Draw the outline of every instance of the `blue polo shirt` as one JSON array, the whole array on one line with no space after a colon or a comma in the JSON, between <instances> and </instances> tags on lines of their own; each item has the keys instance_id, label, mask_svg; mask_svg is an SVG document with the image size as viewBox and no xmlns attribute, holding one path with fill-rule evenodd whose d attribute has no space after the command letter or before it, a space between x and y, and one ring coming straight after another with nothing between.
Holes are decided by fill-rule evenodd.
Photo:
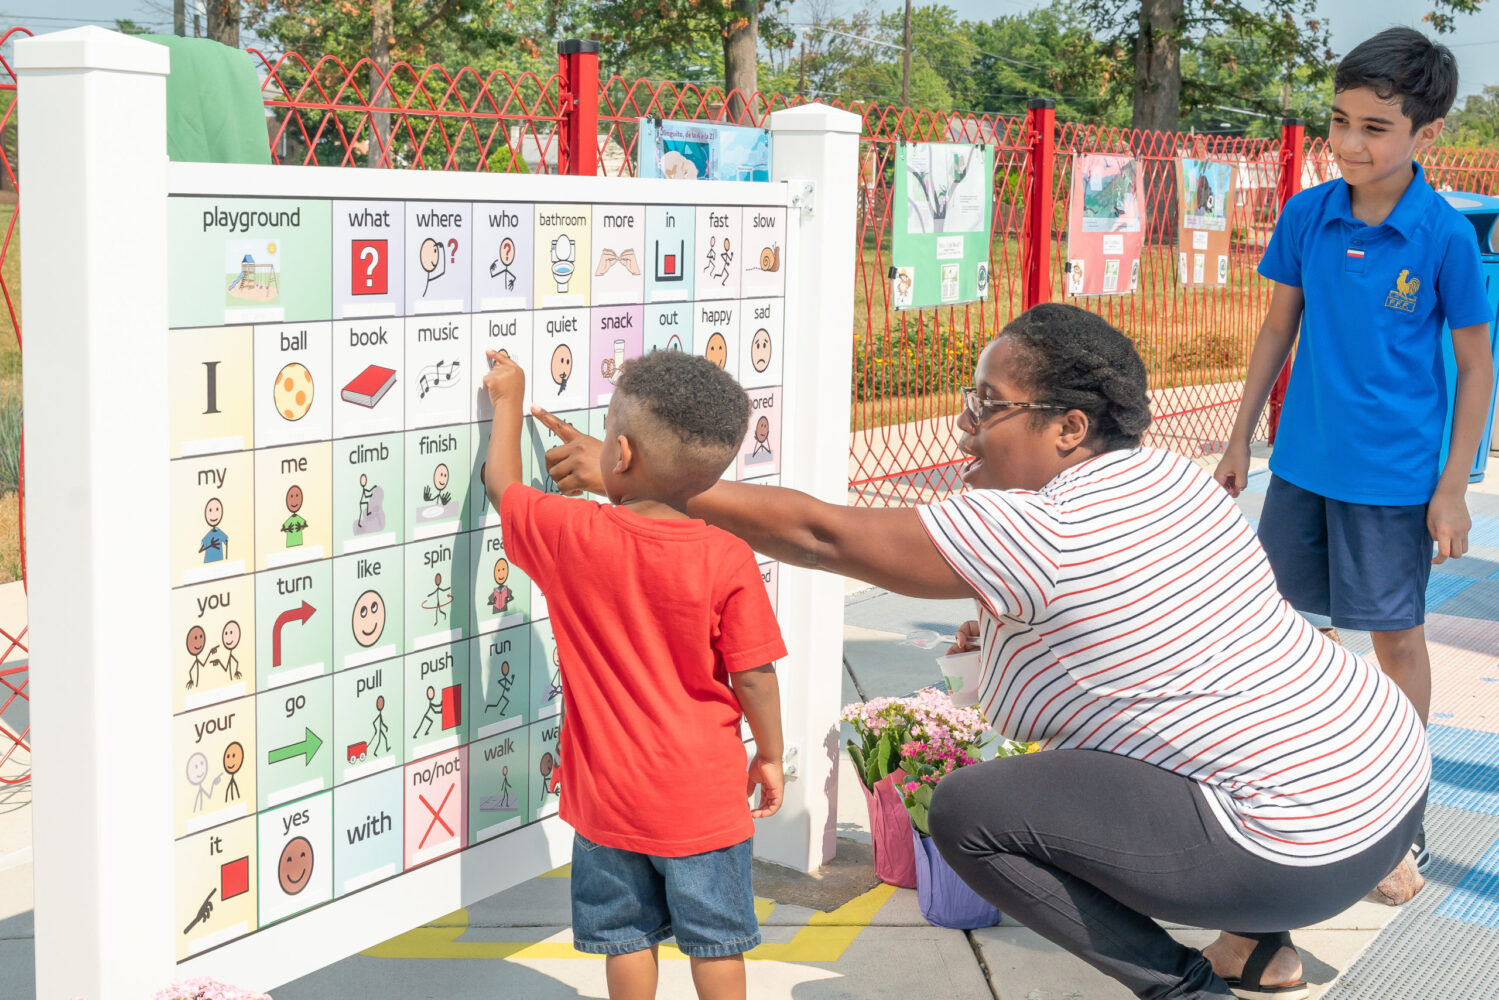
<instances>
[{"instance_id":1,"label":"blue polo shirt","mask_svg":"<svg viewBox=\"0 0 1499 1000\"><path fill-rule=\"evenodd\" d=\"M1349 185L1340 178L1300 192L1287 202L1258 270L1267 279L1302 289L1305 302L1297 351L1270 465L1273 472L1294 485L1332 499L1372 505L1414 505L1429 502L1438 479L1447 409L1447 389L1441 349L1445 321L1454 329L1493 321L1485 293L1474 226L1429 187L1420 165L1414 163L1414 178L1384 223L1372 227L1352 217Z\"/></svg>"}]
</instances>

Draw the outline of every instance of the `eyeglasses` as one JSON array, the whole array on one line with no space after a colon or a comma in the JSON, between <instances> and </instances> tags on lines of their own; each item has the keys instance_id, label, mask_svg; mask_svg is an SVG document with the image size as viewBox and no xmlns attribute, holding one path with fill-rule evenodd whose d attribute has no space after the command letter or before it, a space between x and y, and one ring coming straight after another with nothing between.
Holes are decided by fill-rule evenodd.
<instances>
[{"instance_id":1,"label":"eyeglasses","mask_svg":"<svg viewBox=\"0 0 1499 1000\"><path fill-rule=\"evenodd\" d=\"M1060 405L1025 401L1014 401L988 398L980 396L978 386L962 386L961 391L965 409L976 422L981 424L997 411L1012 408L1047 410L1065 410L1068 408Z\"/></svg>"}]
</instances>

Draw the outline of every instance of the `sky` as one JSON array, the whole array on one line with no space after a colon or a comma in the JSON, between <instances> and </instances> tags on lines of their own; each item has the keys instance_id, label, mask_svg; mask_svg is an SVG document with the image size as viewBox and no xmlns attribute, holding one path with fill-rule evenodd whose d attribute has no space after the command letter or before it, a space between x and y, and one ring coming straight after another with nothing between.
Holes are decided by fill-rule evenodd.
<instances>
[{"instance_id":1,"label":"sky","mask_svg":"<svg viewBox=\"0 0 1499 1000\"><path fill-rule=\"evenodd\" d=\"M111 27L115 18L127 18L169 32L171 0L0 0L0 30L19 23L41 33L93 22ZM1479 13L1458 17L1456 31L1440 39L1458 56L1461 82L1460 97L1480 91L1485 84L1499 84L1499 0L1489 0ZM1405 24L1421 29L1420 15L1430 7L1425 0L1319 0L1318 9L1331 28L1334 52L1344 53L1362 39L1393 24ZM1045 4L1036 0L945 0L963 19L976 20L1025 11ZM903 8L904 0L873 0L877 7L891 10ZM863 0L837 0L849 13L862 6ZM791 5L792 20L797 18L796 4Z\"/></svg>"}]
</instances>

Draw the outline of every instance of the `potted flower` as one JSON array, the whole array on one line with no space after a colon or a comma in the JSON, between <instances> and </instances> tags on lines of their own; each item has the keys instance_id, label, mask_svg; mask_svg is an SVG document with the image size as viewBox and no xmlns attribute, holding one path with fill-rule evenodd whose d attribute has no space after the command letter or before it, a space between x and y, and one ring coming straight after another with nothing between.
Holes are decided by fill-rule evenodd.
<instances>
[{"instance_id":1,"label":"potted flower","mask_svg":"<svg viewBox=\"0 0 1499 1000\"><path fill-rule=\"evenodd\" d=\"M929 810L935 787L952 771L978 762L985 741L982 734L991 729L976 708L956 708L945 694L930 689L918 693L912 711L911 739L899 748L903 776L900 786L910 821L913 853L916 864L918 902L924 917L934 925L965 930L998 924L1000 912L965 884L944 860L930 839ZM1037 744L1023 745L1005 741L996 748L996 757L1036 750Z\"/></svg>"},{"instance_id":2,"label":"potted flower","mask_svg":"<svg viewBox=\"0 0 1499 1000\"><path fill-rule=\"evenodd\" d=\"M876 876L887 884L914 889L917 885L915 861L909 830L910 823L902 795L895 785L905 776L900 767L900 747L910 740L911 717L907 699L882 697L846 706L840 717L855 729L860 742L848 741L846 747L862 786L869 817Z\"/></svg>"},{"instance_id":3,"label":"potted flower","mask_svg":"<svg viewBox=\"0 0 1499 1000\"><path fill-rule=\"evenodd\" d=\"M244 990L218 982L207 977L200 977L173 984L155 994L154 1000L273 1000L269 995L257 992Z\"/></svg>"}]
</instances>

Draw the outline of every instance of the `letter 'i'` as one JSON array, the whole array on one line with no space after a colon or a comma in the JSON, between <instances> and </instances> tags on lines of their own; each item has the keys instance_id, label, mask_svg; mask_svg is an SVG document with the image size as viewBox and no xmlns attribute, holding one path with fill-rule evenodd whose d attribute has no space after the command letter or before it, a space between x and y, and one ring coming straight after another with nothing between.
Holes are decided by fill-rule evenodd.
<instances>
[{"instance_id":1,"label":"letter 'i'","mask_svg":"<svg viewBox=\"0 0 1499 1000\"><path fill-rule=\"evenodd\" d=\"M202 363L206 369L206 409L203 411L205 415L219 413L216 403L216 371L219 361L206 361Z\"/></svg>"}]
</instances>

